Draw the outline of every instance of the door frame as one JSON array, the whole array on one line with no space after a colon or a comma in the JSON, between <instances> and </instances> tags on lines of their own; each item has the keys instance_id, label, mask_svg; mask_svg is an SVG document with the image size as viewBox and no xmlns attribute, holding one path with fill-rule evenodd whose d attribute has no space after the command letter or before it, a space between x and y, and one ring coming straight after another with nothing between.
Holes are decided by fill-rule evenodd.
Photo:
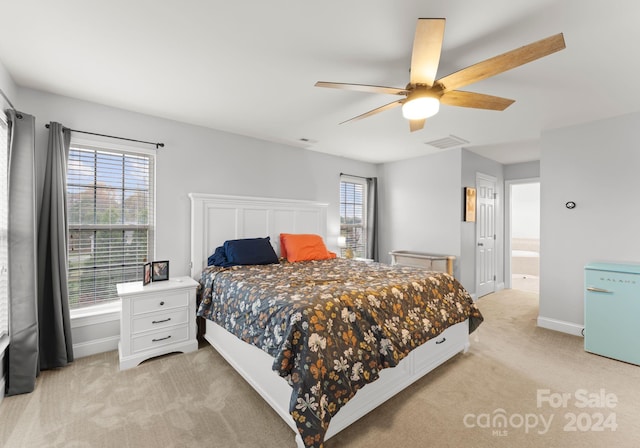
<instances>
[{"instance_id":1,"label":"door frame","mask_svg":"<svg viewBox=\"0 0 640 448\"><path fill-rule=\"evenodd\" d=\"M511 189L512 185L536 183L540 184L540 177L534 177L532 178L528 178L508 180L505 181L504 191L505 201L505 220L504 243L504 280L505 288L512 288L512 264L511 243L512 237L511 233L512 229L512 222Z\"/></svg>"},{"instance_id":2,"label":"door frame","mask_svg":"<svg viewBox=\"0 0 640 448\"><path fill-rule=\"evenodd\" d=\"M497 213L497 205L498 197L497 193L498 189L498 178L494 176L476 171L476 191L480 191L478 189L479 179L493 183L494 187L494 197L493 216L494 234L497 235L497 223L496 219ZM478 238L479 226L477 222L475 223L474 250L474 257L476 261L474 268L475 285L474 286L476 295L479 299L480 279L478 274L479 266L479 261L477 257L478 251ZM497 253L496 248L497 240L494 238L493 262L495 279L493 285L493 292L498 291L497 278Z\"/></svg>"}]
</instances>

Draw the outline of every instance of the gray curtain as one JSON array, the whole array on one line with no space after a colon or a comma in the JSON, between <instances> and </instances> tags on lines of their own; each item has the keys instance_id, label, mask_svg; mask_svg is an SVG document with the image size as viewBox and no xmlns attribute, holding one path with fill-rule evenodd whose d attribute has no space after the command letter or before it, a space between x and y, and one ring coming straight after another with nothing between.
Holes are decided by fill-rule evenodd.
<instances>
[{"instance_id":1,"label":"gray curtain","mask_svg":"<svg viewBox=\"0 0 640 448\"><path fill-rule=\"evenodd\" d=\"M38 350L37 283L37 256L35 174L35 118L27 114L9 111L10 146L8 163L9 171L8 179L9 205L9 277L10 341L7 353L7 395L14 395L33 391L38 370Z\"/></svg>"},{"instance_id":2,"label":"gray curtain","mask_svg":"<svg viewBox=\"0 0 640 448\"><path fill-rule=\"evenodd\" d=\"M375 261L379 261L378 237L378 215L377 180L376 176L371 178L367 178L367 229L367 239L366 258L372 259Z\"/></svg>"},{"instance_id":3,"label":"gray curtain","mask_svg":"<svg viewBox=\"0 0 640 448\"><path fill-rule=\"evenodd\" d=\"M44 370L64 366L73 361L73 355L68 298L67 263L66 178L70 139L70 132L59 123L51 122L49 128L49 136L41 195L41 203L39 217L38 240L38 305L39 327L40 369Z\"/></svg>"}]
</instances>

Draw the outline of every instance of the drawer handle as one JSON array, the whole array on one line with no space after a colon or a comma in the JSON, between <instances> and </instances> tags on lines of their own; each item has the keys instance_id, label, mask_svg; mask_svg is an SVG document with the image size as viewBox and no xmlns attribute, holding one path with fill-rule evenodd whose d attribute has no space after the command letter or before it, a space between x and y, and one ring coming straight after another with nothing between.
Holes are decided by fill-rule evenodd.
<instances>
[{"instance_id":1,"label":"drawer handle","mask_svg":"<svg viewBox=\"0 0 640 448\"><path fill-rule=\"evenodd\" d=\"M158 304L161 306L162 306L166 303L163 301L162 301Z\"/></svg>"},{"instance_id":2,"label":"drawer handle","mask_svg":"<svg viewBox=\"0 0 640 448\"><path fill-rule=\"evenodd\" d=\"M168 336L163 338L153 339L152 338L152 342L156 342L166 340L172 337L171 336L171 335Z\"/></svg>"},{"instance_id":3,"label":"drawer handle","mask_svg":"<svg viewBox=\"0 0 640 448\"><path fill-rule=\"evenodd\" d=\"M587 289L587 291L593 292L606 293L613 293L613 291L608 290L600 288L589 286Z\"/></svg>"},{"instance_id":4,"label":"drawer handle","mask_svg":"<svg viewBox=\"0 0 640 448\"><path fill-rule=\"evenodd\" d=\"M152 324L163 323L163 322L167 322L171 320L171 318L167 318L167 319L156 321L152 321Z\"/></svg>"},{"instance_id":5,"label":"drawer handle","mask_svg":"<svg viewBox=\"0 0 640 448\"><path fill-rule=\"evenodd\" d=\"M445 342L446 341L446 337L443 337L440 341L436 341L435 344L441 344Z\"/></svg>"}]
</instances>

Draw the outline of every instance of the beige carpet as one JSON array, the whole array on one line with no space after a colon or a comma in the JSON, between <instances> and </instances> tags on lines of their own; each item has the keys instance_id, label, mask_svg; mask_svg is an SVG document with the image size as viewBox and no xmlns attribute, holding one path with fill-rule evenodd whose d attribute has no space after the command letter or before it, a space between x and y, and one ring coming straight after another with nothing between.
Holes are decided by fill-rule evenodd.
<instances>
[{"instance_id":1,"label":"beige carpet","mask_svg":"<svg viewBox=\"0 0 640 448\"><path fill-rule=\"evenodd\" d=\"M531 293L506 290L480 299L479 304L486 321L471 338L472 346L468 354L460 354L326 443L326 448L353 447L637 447L640 443L640 368L583 352L582 339L536 327L537 296ZM64 370L42 372L33 394L5 398L0 408L0 446L8 448L43 447L294 447L293 432L226 363L210 346L202 346L198 351L187 355L177 354L150 360L131 370L119 372L116 351L80 359ZM585 395L592 408L579 408ZM549 399L537 405L538 393ZM609 403L595 398L601 395L608 396ZM561 394L567 395L565 408L562 403Z\"/></svg>"}]
</instances>

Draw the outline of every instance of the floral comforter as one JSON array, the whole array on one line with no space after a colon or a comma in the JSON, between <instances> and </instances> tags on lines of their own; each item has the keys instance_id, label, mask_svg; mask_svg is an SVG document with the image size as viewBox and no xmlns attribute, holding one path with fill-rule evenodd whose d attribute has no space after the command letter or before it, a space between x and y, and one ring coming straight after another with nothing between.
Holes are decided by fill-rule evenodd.
<instances>
[{"instance_id":1,"label":"floral comforter","mask_svg":"<svg viewBox=\"0 0 640 448\"><path fill-rule=\"evenodd\" d=\"M329 260L225 268L209 267L202 273L198 315L212 320L247 343L255 345L274 357L273 370L286 379L293 389L289 409L306 446L321 448L331 418L361 387L377 379L382 369L395 366L415 348L441 333L448 327L468 319L471 332L484 320L467 291L452 277L445 273L427 272L420 268L392 266L338 258Z\"/></svg>"}]
</instances>

